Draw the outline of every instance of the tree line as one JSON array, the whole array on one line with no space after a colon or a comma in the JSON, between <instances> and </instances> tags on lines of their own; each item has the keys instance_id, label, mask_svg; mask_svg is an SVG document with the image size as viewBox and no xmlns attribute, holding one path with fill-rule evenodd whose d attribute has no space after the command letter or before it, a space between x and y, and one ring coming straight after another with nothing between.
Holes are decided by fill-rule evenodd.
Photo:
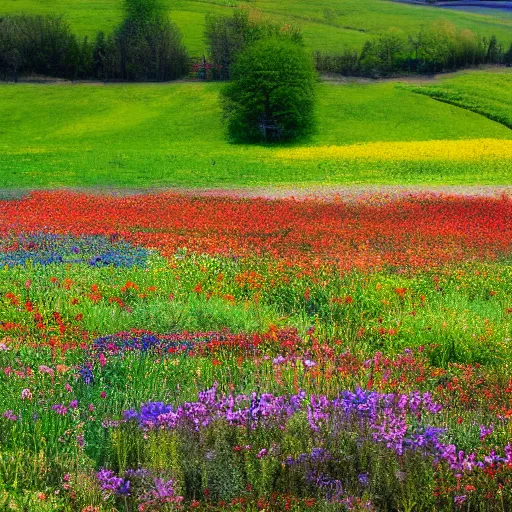
<instances>
[{"instance_id":1,"label":"tree line","mask_svg":"<svg viewBox=\"0 0 512 512\"><path fill-rule=\"evenodd\" d=\"M93 42L86 37L81 40L72 32L70 26L62 17L18 15L0 18L0 78L17 81L19 76L36 74L69 79L85 79L147 81L165 81L180 78L189 72L190 60L177 27L169 21L158 0L124 0L124 21L110 34L99 33Z\"/></svg>"},{"instance_id":2,"label":"tree line","mask_svg":"<svg viewBox=\"0 0 512 512\"><path fill-rule=\"evenodd\" d=\"M417 34L407 35L399 29L392 29L366 42L360 51L347 48L339 54L314 53L315 68L322 73L331 73L349 76L377 77L404 74L428 74L445 72L487 64L504 65L512 66L512 43L507 50L494 35L488 38L480 36L468 29L459 30L451 23L444 21L422 28Z\"/></svg>"},{"instance_id":3,"label":"tree line","mask_svg":"<svg viewBox=\"0 0 512 512\"><path fill-rule=\"evenodd\" d=\"M280 25L263 18L256 18L244 10L235 10L232 16L206 15L204 36L208 55L193 62L183 44L179 30L168 18L160 0L124 0L124 18L111 34L98 33L95 39L78 38L63 17L19 15L0 17L0 78L17 81L18 77L36 74L69 79L85 79L139 81L167 81L182 77L193 71L200 79L229 80L232 68L238 56L257 41L272 38L287 40L303 48L304 42L300 30L290 25ZM379 77L407 73L436 73L487 64L512 65L512 45L507 49L494 37L482 37L469 30L459 30L449 22L441 22L421 29L417 34L408 35L397 29L392 29L366 42L361 50L345 49L339 53L314 52L313 59L316 70L321 73L334 73L349 76Z\"/></svg>"}]
</instances>

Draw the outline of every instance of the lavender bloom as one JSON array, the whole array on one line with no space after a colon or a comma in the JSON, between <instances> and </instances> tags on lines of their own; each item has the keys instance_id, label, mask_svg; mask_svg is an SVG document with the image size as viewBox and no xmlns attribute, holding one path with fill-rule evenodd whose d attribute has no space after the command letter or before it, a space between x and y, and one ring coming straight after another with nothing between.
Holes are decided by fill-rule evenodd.
<instances>
[{"instance_id":1,"label":"lavender bloom","mask_svg":"<svg viewBox=\"0 0 512 512\"><path fill-rule=\"evenodd\" d=\"M123 417L126 421L137 420L139 419L139 414L133 409L128 409L130 410L125 410L123 413Z\"/></svg>"},{"instance_id":2,"label":"lavender bloom","mask_svg":"<svg viewBox=\"0 0 512 512\"><path fill-rule=\"evenodd\" d=\"M189 428L197 432L218 420L222 420L233 426L239 426L247 429L266 428L286 428L288 421L297 413L306 414L310 429L314 432L334 432L357 426L358 442L371 441L385 446L400 456L407 451L418 451L427 457L431 457L433 462L446 464L454 473L458 474L491 465L504 464L512 461L512 446L505 448L505 457L492 452L482 459L473 453L465 453L452 444L443 441L447 434L446 429L427 425L412 428L410 423L416 424L441 410L428 393L386 394L358 389L354 391L344 391L334 400L322 395L311 395L308 401L304 390L293 396L276 396L269 393L232 396L219 395L215 384L212 388L200 393L198 401L184 403L177 407L159 402L143 403L139 411L132 409L123 412L124 421L136 420L141 430L174 430L178 428ZM329 460L329 454L321 448L314 448L311 454L302 454L295 458L289 456L285 462L288 466L310 462L320 463ZM258 453L258 459L266 456L268 452L264 449ZM483 430L487 433L492 431L492 426ZM364 486L364 476L358 480Z\"/></svg>"},{"instance_id":3,"label":"lavender bloom","mask_svg":"<svg viewBox=\"0 0 512 512\"><path fill-rule=\"evenodd\" d=\"M105 469L101 469L97 474L98 479L102 490L105 491L116 494L127 495L130 493L130 481L117 477L113 471Z\"/></svg>"},{"instance_id":4,"label":"lavender bloom","mask_svg":"<svg viewBox=\"0 0 512 512\"><path fill-rule=\"evenodd\" d=\"M155 493L159 499L165 498L174 497L174 481L175 480L171 479L166 482L160 478L154 478L155 489Z\"/></svg>"},{"instance_id":5,"label":"lavender bloom","mask_svg":"<svg viewBox=\"0 0 512 512\"><path fill-rule=\"evenodd\" d=\"M480 440L484 440L485 438L493 433L494 429L494 425L491 424L488 428L484 425L480 425Z\"/></svg>"},{"instance_id":6,"label":"lavender bloom","mask_svg":"<svg viewBox=\"0 0 512 512\"><path fill-rule=\"evenodd\" d=\"M288 360L281 355L278 355L277 357L273 359L273 365L279 365L284 363Z\"/></svg>"}]
</instances>

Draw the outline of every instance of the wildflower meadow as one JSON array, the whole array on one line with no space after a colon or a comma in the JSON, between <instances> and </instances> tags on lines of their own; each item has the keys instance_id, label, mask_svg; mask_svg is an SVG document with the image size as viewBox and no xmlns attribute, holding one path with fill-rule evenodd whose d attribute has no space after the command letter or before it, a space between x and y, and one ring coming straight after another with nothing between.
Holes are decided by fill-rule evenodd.
<instances>
[{"instance_id":1,"label":"wildflower meadow","mask_svg":"<svg viewBox=\"0 0 512 512\"><path fill-rule=\"evenodd\" d=\"M507 195L487 197L437 194L365 195L348 199L246 199L170 193L108 195L62 191L39 191L0 201L0 510L105 512L200 511L509 511L512 506L512 378L509 365L512 355L512 202ZM456 148L454 158L473 151L470 143ZM284 148L290 158L310 157ZM494 151L511 151L504 141ZM418 147L419 155L430 151L428 144Z\"/></svg>"}]
</instances>

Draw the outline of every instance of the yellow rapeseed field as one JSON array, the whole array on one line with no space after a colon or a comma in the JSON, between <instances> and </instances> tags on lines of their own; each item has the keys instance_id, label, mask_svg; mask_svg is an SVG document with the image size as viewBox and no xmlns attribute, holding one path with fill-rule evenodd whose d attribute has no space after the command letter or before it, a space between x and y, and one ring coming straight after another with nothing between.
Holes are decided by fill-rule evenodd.
<instances>
[{"instance_id":1,"label":"yellow rapeseed field","mask_svg":"<svg viewBox=\"0 0 512 512\"><path fill-rule=\"evenodd\" d=\"M379 161L411 161L426 160L463 161L493 159L512 159L512 140L486 139L472 139L470 140L442 140L403 142L380 142L339 146L326 146L308 147L278 150L276 154L277 158L285 160L356 160L363 159Z\"/></svg>"}]
</instances>

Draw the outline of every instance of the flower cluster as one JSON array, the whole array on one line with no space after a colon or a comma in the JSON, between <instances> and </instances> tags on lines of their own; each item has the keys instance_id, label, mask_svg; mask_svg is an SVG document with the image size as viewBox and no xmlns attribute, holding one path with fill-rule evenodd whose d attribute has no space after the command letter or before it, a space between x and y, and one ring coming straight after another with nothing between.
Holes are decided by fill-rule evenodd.
<instances>
[{"instance_id":1,"label":"flower cluster","mask_svg":"<svg viewBox=\"0 0 512 512\"><path fill-rule=\"evenodd\" d=\"M34 234L20 234L19 236L0 239L0 267L22 265L29 263L43 265L64 263L69 264L85 264L91 266L105 266L112 265L118 267L146 266L149 251L140 247L135 247L113 235L108 237L101 235L77 236L42 233Z\"/></svg>"},{"instance_id":2,"label":"flower cluster","mask_svg":"<svg viewBox=\"0 0 512 512\"><path fill-rule=\"evenodd\" d=\"M231 256L271 256L319 266L321 262L333 262L343 270L358 269L366 270L390 267L415 268L438 267L449 262L469 261L475 259L495 259L510 251L511 227L507 220L511 214L512 204L508 199L416 195L381 204L366 200L350 204L339 202L329 203L314 201L212 198L196 198L168 193L130 197L87 196L81 193L60 192L35 192L20 201L0 201L0 234L49 231L90 236L122 237L126 242L157 249L166 256L173 256L185 247L192 252ZM132 253L130 261L134 263L142 254ZM115 263L117 256L109 256L106 260Z\"/></svg>"}]
</instances>

